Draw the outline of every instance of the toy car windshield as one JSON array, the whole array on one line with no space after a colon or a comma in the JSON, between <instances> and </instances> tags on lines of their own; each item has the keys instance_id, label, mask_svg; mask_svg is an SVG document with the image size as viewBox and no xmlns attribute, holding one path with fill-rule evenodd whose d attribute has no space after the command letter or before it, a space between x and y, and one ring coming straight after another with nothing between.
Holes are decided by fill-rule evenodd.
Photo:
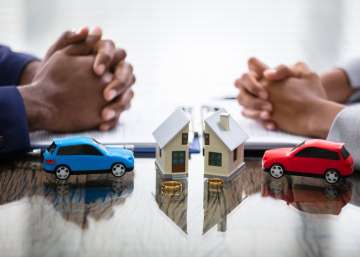
<instances>
[{"instance_id":1,"label":"toy car windshield","mask_svg":"<svg viewBox=\"0 0 360 257\"><path fill-rule=\"evenodd\" d=\"M293 151L304 144L305 142L306 141L302 141L302 142L292 148L291 151Z\"/></svg>"}]
</instances>

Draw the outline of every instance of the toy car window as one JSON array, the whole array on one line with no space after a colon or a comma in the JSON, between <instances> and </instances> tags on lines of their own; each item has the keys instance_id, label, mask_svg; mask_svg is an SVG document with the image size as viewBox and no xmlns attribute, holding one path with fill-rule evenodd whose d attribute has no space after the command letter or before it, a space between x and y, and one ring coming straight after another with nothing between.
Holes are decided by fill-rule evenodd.
<instances>
[{"instance_id":1,"label":"toy car window","mask_svg":"<svg viewBox=\"0 0 360 257\"><path fill-rule=\"evenodd\" d=\"M102 155L101 152L92 146L88 145L75 145L73 146L69 146L61 147L58 152L58 155Z\"/></svg>"},{"instance_id":2,"label":"toy car window","mask_svg":"<svg viewBox=\"0 0 360 257\"><path fill-rule=\"evenodd\" d=\"M60 147L58 153L58 155L81 155L82 153L81 149L81 145L76 145L74 146L68 146Z\"/></svg>"},{"instance_id":3,"label":"toy car window","mask_svg":"<svg viewBox=\"0 0 360 257\"><path fill-rule=\"evenodd\" d=\"M341 154L345 160L346 159L350 156L350 154L344 146L343 146L341 150Z\"/></svg>"},{"instance_id":4,"label":"toy car window","mask_svg":"<svg viewBox=\"0 0 360 257\"><path fill-rule=\"evenodd\" d=\"M102 155L100 151L94 147L90 145L82 145L82 153L85 155Z\"/></svg>"},{"instance_id":5,"label":"toy car window","mask_svg":"<svg viewBox=\"0 0 360 257\"><path fill-rule=\"evenodd\" d=\"M295 155L298 157L317 158L332 160L338 160L340 159L338 154L336 152L325 149L323 149L315 147L309 147L300 151Z\"/></svg>"}]
</instances>

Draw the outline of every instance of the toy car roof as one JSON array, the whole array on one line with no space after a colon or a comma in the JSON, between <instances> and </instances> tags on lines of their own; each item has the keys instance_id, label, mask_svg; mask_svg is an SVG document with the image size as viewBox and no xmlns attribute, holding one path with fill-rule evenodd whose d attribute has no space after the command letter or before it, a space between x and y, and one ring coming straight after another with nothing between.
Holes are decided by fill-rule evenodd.
<instances>
[{"instance_id":1,"label":"toy car roof","mask_svg":"<svg viewBox=\"0 0 360 257\"><path fill-rule=\"evenodd\" d=\"M333 142L319 139L312 139L305 141L304 145L309 146L311 146L323 148L331 150L340 150L344 145L344 143L337 142Z\"/></svg>"},{"instance_id":2,"label":"toy car roof","mask_svg":"<svg viewBox=\"0 0 360 257\"><path fill-rule=\"evenodd\" d=\"M95 144L95 142L92 138L83 136L77 136L79 137L74 137L60 138L54 139L54 143L59 146L66 146L84 144Z\"/></svg>"}]
</instances>

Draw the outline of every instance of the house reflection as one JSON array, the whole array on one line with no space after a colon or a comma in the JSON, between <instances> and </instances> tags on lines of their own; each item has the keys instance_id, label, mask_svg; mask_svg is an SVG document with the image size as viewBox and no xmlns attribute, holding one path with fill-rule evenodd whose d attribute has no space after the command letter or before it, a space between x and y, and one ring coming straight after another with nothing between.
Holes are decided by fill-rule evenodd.
<instances>
[{"instance_id":1,"label":"house reflection","mask_svg":"<svg viewBox=\"0 0 360 257\"><path fill-rule=\"evenodd\" d=\"M53 176L42 171L41 166L37 159L28 158L25 160L21 160L0 166L1 178L0 183L1 189L0 200L0 204L5 204L9 202L21 200L25 197L29 197L34 206L41 208L42 204L35 204L42 202L45 198L54 208L67 221L73 222L83 229L88 228L88 218L91 217L95 220L108 219L112 217L114 213L114 207L123 204L127 196L133 191L134 185L134 173L130 172L120 178L116 178L109 174L76 175L71 177L66 181L59 181Z\"/></svg>"},{"instance_id":2,"label":"house reflection","mask_svg":"<svg viewBox=\"0 0 360 257\"><path fill-rule=\"evenodd\" d=\"M209 183L209 180L213 179L213 177L204 180L204 217L203 234L207 233L212 228L216 225L219 232L227 232L227 216L232 211L245 199L249 196L260 191L264 173L256 167L256 162L248 160L243 168L235 173L233 176L223 180L222 186L217 183Z\"/></svg>"},{"instance_id":3,"label":"house reflection","mask_svg":"<svg viewBox=\"0 0 360 257\"><path fill-rule=\"evenodd\" d=\"M187 233L187 199L188 183L186 177L174 177L170 175L164 175L157 167L156 172L155 197L157 203L160 210L168 216L183 232Z\"/></svg>"},{"instance_id":4,"label":"house reflection","mask_svg":"<svg viewBox=\"0 0 360 257\"><path fill-rule=\"evenodd\" d=\"M326 214L339 215L343 207L348 204L352 197L352 183L349 181L345 181L341 183L334 185L327 184L324 180L321 179L297 176L285 177L277 180L272 178L268 175L264 181L261 191L262 197L270 197L284 201L288 204L293 206L303 212L317 214Z\"/></svg>"}]
</instances>

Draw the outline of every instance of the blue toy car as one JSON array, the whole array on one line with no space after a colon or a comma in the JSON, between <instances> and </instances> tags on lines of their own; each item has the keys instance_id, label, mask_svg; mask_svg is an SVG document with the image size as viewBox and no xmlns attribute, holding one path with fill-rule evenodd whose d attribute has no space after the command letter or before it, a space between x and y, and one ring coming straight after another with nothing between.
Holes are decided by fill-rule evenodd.
<instances>
[{"instance_id":1,"label":"blue toy car","mask_svg":"<svg viewBox=\"0 0 360 257\"><path fill-rule=\"evenodd\" d=\"M111 172L116 177L121 177L128 171L132 171L134 168L134 156L132 151L124 148L114 147L106 147L91 138L85 137L70 137L72 138L57 139L44 151L42 164L44 171L55 174L58 179L63 180L68 179L71 174L81 174L94 173Z\"/></svg>"}]
</instances>

